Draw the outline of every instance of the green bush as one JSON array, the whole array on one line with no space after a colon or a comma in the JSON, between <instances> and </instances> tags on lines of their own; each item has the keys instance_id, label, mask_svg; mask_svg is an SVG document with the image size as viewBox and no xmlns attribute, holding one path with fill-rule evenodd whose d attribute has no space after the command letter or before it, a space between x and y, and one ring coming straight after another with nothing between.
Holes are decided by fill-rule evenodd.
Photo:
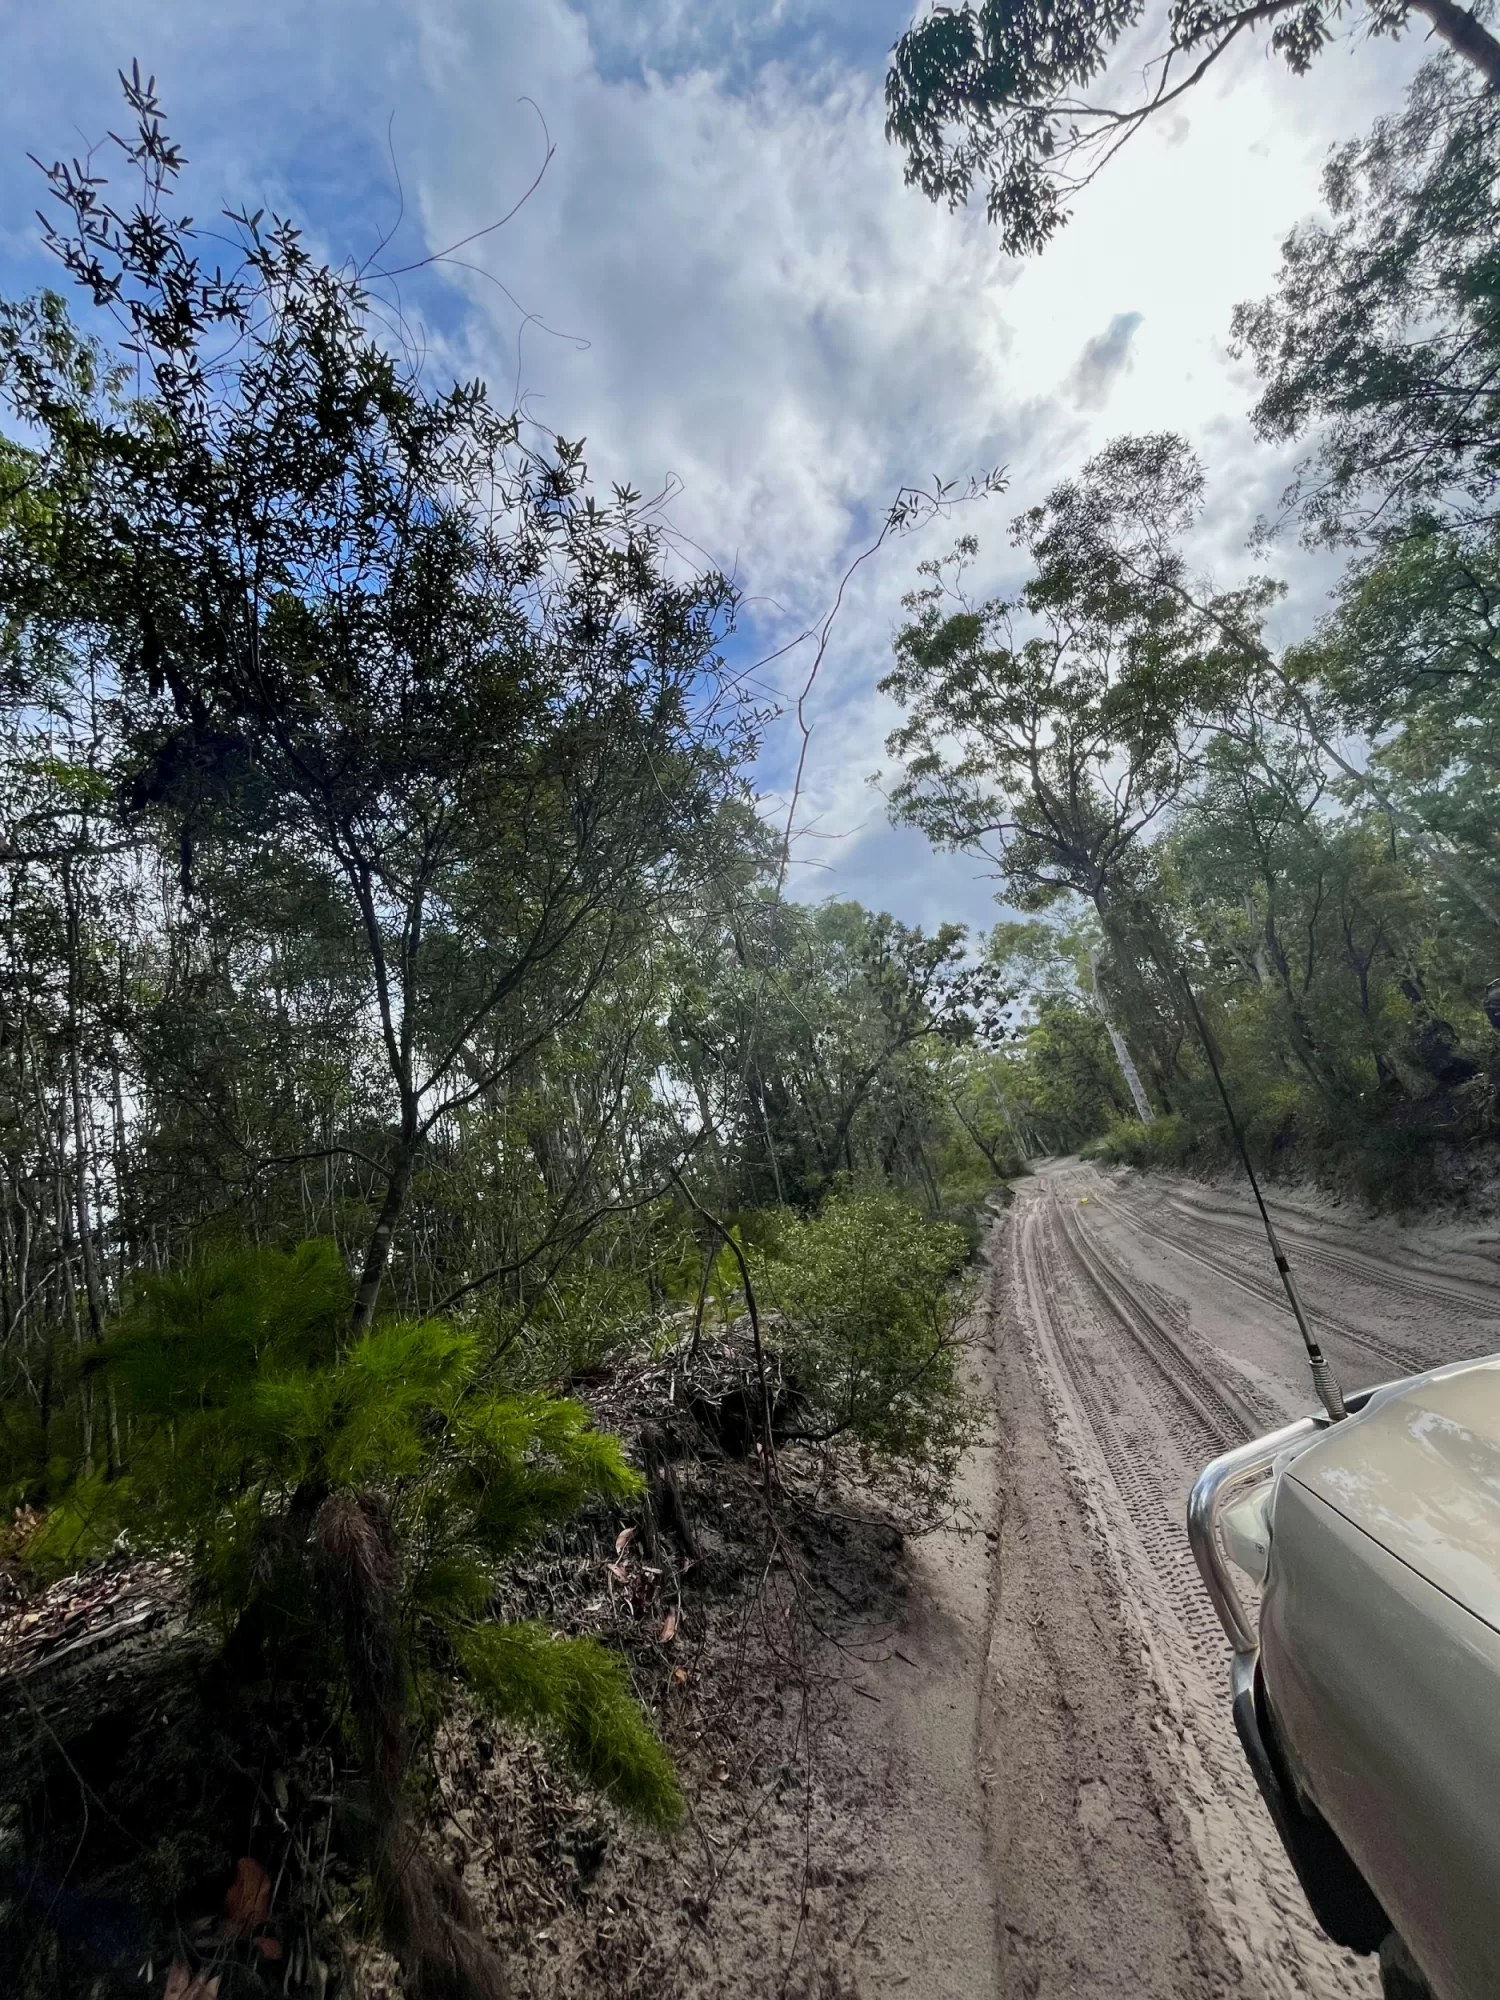
<instances>
[{"instance_id":1,"label":"green bush","mask_svg":"<svg viewBox=\"0 0 1500 2000\"><path fill-rule=\"evenodd\" d=\"M372 1799L369 1865L392 1939L416 1971L474 1956L454 1939L407 1823L419 1685L424 1728L463 1685L489 1710L547 1737L581 1776L646 1820L671 1821L681 1804L671 1765L629 1690L622 1662L595 1642L551 1637L542 1627L491 1620L497 1565L542 1528L594 1496L625 1503L641 1489L616 1440L596 1431L580 1404L540 1392L499 1394L485 1384L474 1337L441 1320L383 1324L349 1339L350 1282L332 1244L310 1241L291 1254L243 1249L170 1275L140 1278L93 1367L113 1393L126 1446L120 1476L83 1476L29 1537L26 1558L41 1568L64 1569L126 1537L131 1549L186 1554L201 1602L218 1623L233 1672L320 1683L353 1726Z\"/></svg>"},{"instance_id":2,"label":"green bush","mask_svg":"<svg viewBox=\"0 0 1500 2000\"><path fill-rule=\"evenodd\" d=\"M1100 1136L1082 1149L1083 1156L1109 1164L1126 1164L1140 1168L1165 1167L1183 1164L1193 1148L1196 1136L1184 1120L1176 1114L1162 1114L1148 1124L1135 1119L1116 1121Z\"/></svg>"},{"instance_id":3,"label":"green bush","mask_svg":"<svg viewBox=\"0 0 1500 2000\"><path fill-rule=\"evenodd\" d=\"M896 1195L882 1191L849 1191L832 1194L816 1217L789 1222L780 1231L773 1251L759 1258L758 1286L784 1319L779 1337L796 1385L808 1408L807 1433L822 1440L851 1435L868 1461L898 1461L909 1471L945 1486L974 1430L974 1410L960 1383L961 1325L971 1289L960 1279L970 1248L962 1227L930 1219Z\"/></svg>"}]
</instances>

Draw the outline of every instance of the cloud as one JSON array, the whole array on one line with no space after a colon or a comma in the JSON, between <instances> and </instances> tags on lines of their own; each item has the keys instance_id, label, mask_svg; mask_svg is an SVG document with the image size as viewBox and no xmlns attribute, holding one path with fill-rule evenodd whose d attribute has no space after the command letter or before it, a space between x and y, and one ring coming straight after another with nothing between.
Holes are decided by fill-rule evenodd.
<instances>
[{"instance_id":1,"label":"cloud","mask_svg":"<svg viewBox=\"0 0 1500 2000\"><path fill-rule=\"evenodd\" d=\"M1089 410L1103 409L1117 377L1129 366L1131 344L1144 316L1140 312L1115 313L1105 331L1087 342L1067 381L1066 392L1078 407Z\"/></svg>"},{"instance_id":2,"label":"cloud","mask_svg":"<svg viewBox=\"0 0 1500 2000\"><path fill-rule=\"evenodd\" d=\"M559 31L547 54L554 74L528 86L544 107L559 150L546 182L486 260L549 323L587 334L588 352L526 336L522 373L534 412L588 439L599 472L652 488L669 475L683 484L675 517L745 581L802 620L819 609L847 557L904 481L964 474L1012 454L1029 416L1009 385L1007 295L1013 273L980 219L916 212L883 135L879 72L842 76L812 97L800 77L771 65L745 90L725 91L710 70L610 81ZM478 5L447 8L425 60L428 114L413 180L428 240L456 240L500 210L525 169L524 149L498 142L494 77L524 75L518 13ZM468 272L475 346L513 362L515 314L493 285ZM535 77L542 38L526 23L526 58Z\"/></svg>"}]
</instances>

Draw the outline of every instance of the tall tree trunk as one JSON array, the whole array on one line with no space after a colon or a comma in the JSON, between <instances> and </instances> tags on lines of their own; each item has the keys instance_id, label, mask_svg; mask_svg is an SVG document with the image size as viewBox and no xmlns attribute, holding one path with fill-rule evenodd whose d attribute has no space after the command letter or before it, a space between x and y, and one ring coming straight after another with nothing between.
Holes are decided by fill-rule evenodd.
<instances>
[{"instance_id":1,"label":"tall tree trunk","mask_svg":"<svg viewBox=\"0 0 1500 2000\"><path fill-rule=\"evenodd\" d=\"M72 1195L74 1204L90 1329L95 1343L103 1338L104 1302L88 1196L88 1175L90 1151L79 1050L81 1031L79 989L79 962L81 954L81 927L71 860L64 860L62 871L68 953L67 996L67 1057L73 1143Z\"/></svg>"},{"instance_id":2,"label":"tall tree trunk","mask_svg":"<svg viewBox=\"0 0 1500 2000\"><path fill-rule=\"evenodd\" d=\"M757 1067L753 1072L754 1078L752 1089L753 1100L760 1114L766 1145L767 1153L772 1172L778 1206L785 1206L785 1199L777 1151L770 1123L763 1077Z\"/></svg>"},{"instance_id":3,"label":"tall tree trunk","mask_svg":"<svg viewBox=\"0 0 1500 2000\"><path fill-rule=\"evenodd\" d=\"M1253 943L1253 966L1260 984L1265 987L1273 984L1273 977L1266 951L1265 930L1249 890L1244 893L1243 903Z\"/></svg>"},{"instance_id":4,"label":"tall tree trunk","mask_svg":"<svg viewBox=\"0 0 1500 2000\"><path fill-rule=\"evenodd\" d=\"M394 1232L404 1210L411 1183L417 1147L414 1115L405 1121L375 1227L367 1248L351 1316L351 1332L356 1337L363 1335L372 1324L384 1276L388 1266Z\"/></svg>"},{"instance_id":5,"label":"tall tree trunk","mask_svg":"<svg viewBox=\"0 0 1500 2000\"><path fill-rule=\"evenodd\" d=\"M60 1131L56 1188L60 1243L60 1266L64 1312L75 1350L81 1350L84 1345L83 1324L78 1310L77 1291L73 1272L74 1218L62 1162ZM94 1471L94 1447L95 1435L93 1383L86 1374L79 1383L79 1398L81 1433L81 1454L84 1476L91 1477Z\"/></svg>"},{"instance_id":6,"label":"tall tree trunk","mask_svg":"<svg viewBox=\"0 0 1500 2000\"><path fill-rule=\"evenodd\" d=\"M920 1132L916 1132L914 1151L930 1210L935 1215L941 1211L941 1199L936 1180L929 1162Z\"/></svg>"},{"instance_id":7,"label":"tall tree trunk","mask_svg":"<svg viewBox=\"0 0 1500 2000\"><path fill-rule=\"evenodd\" d=\"M1007 1100L998 1089L989 1073L985 1071L985 1080L992 1095L1016 1141L1023 1163L1031 1158L1034 1147L1034 1133L1028 1138L1027 1130L1014 1116Z\"/></svg>"},{"instance_id":8,"label":"tall tree trunk","mask_svg":"<svg viewBox=\"0 0 1500 2000\"><path fill-rule=\"evenodd\" d=\"M1456 5L1453 0L1410 0L1412 9L1430 20L1434 32L1483 74L1490 91L1500 89L1500 44L1477 19L1475 14Z\"/></svg>"},{"instance_id":9,"label":"tall tree trunk","mask_svg":"<svg viewBox=\"0 0 1500 2000\"><path fill-rule=\"evenodd\" d=\"M127 1156L128 1132L123 1096L123 1085L119 1065L116 1061L112 1068L112 1088L111 1105L114 1135L114 1191L116 1211L116 1275L117 1287L123 1283L127 1270L133 1267L139 1255L133 1207L127 1198L128 1180Z\"/></svg>"},{"instance_id":10,"label":"tall tree trunk","mask_svg":"<svg viewBox=\"0 0 1500 2000\"><path fill-rule=\"evenodd\" d=\"M1104 1024L1129 1091L1141 1124L1154 1122L1154 1114L1127 1043L1112 1019L1099 979L1098 970L1099 952L1095 950L1090 953L1094 1000L1097 1010Z\"/></svg>"},{"instance_id":11,"label":"tall tree trunk","mask_svg":"<svg viewBox=\"0 0 1500 2000\"><path fill-rule=\"evenodd\" d=\"M949 1089L948 1094L953 1110L969 1136L999 1179L1004 1177L1003 1170L994 1151L983 1138L974 1123L963 1110L955 1092Z\"/></svg>"}]
</instances>

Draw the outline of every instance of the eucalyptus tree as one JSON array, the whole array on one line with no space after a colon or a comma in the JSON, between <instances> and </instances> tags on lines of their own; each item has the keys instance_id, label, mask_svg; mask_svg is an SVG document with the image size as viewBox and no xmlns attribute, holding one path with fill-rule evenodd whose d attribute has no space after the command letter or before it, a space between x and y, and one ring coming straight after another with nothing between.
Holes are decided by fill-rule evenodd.
<instances>
[{"instance_id":1,"label":"eucalyptus tree","mask_svg":"<svg viewBox=\"0 0 1500 2000\"><path fill-rule=\"evenodd\" d=\"M205 868L232 869L250 855L265 878L296 875L358 957L361 1001L382 1065L383 1128L361 1145L375 1183L353 1312L356 1329L370 1322L423 1147L438 1127L500 1085L588 1005L739 783L740 711L719 701L716 646L733 612L733 592L719 575L679 576L628 487L600 502L576 444L533 442L519 418L496 411L478 382L432 391L382 323L383 310L358 275L317 262L289 222L240 213L226 218L236 252L227 268L176 205L183 157L164 130L153 86L126 80L135 137L119 145L141 191L118 207L98 170L54 166L48 240L111 338L82 335L54 295L6 307L0 322L0 377L13 414L36 441L33 483L52 498L42 527L0 541L0 607L43 646L97 658L111 691L122 755L113 777L120 819L154 826L178 858L183 906L194 908ZM356 1148L346 1132L320 1151Z\"/></svg>"},{"instance_id":2,"label":"eucalyptus tree","mask_svg":"<svg viewBox=\"0 0 1500 2000\"><path fill-rule=\"evenodd\" d=\"M1323 174L1326 219L1309 219L1288 236L1274 293L1236 309L1233 337L1256 364L1264 383L1253 417L1261 436L1278 445L1311 436L1314 447L1287 496L1311 537L1331 542L1380 543L1441 527L1492 532L1500 461L1500 312L1495 263L1500 217L1500 99L1453 58L1438 58L1418 73L1401 114L1379 120L1368 137L1335 151Z\"/></svg>"},{"instance_id":3,"label":"eucalyptus tree","mask_svg":"<svg viewBox=\"0 0 1500 2000\"><path fill-rule=\"evenodd\" d=\"M1327 788L1326 775L1305 740L1268 730L1254 717L1243 733L1221 735L1208 749L1203 783L1183 812L1170 847L1173 870L1186 893L1212 970L1208 978L1219 988L1243 978L1270 1004L1280 1023L1279 1038L1316 1090L1333 1104L1349 1093L1348 1077L1311 1017L1313 989L1324 977L1328 922L1342 887L1345 948L1357 955L1363 943L1359 910L1348 902L1348 870L1336 861L1318 814ZM1377 919L1364 962L1366 981L1374 953L1389 946Z\"/></svg>"},{"instance_id":4,"label":"eucalyptus tree","mask_svg":"<svg viewBox=\"0 0 1500 2000\"><path fill-rule=\"evenodd\" d=\"M1341 585L1333 611L1307 643L1293 650L1288 663L1306 685L1320 688L1334 714L1371 744L1371 773L1400 817L1417 820L1448 853L1461 855L1472 908L1500 910L1500 832L1493 804L1500 766L1500 551L1495 535L1464 534L1435 528L1406 535L1351 566Z\"/></svg>"},{"instance_id":5,"label":"eucalyptus tree","mask_svg":"<svg viewBox=\"0 0 1500 2000\"><path fill-rule=\"evenodd\" d=\"M1068 203L1144 123L1180 104L1235 45L1267 30L1268 47L1298 76L1308 73L1346 11L1341 0L1210 0L1148 8L1142 0L982 0L957 6L933 5L897 42L886 82L887 134L904 152L906 178L931 199L961 206L982 182L990 221L999 223L1005 248L1016 255L1039 251L1068 218ZM1479 14L1451 0L1363 0L1354 15L1363 33L1399 36L1417 15L1467 63L1487 91L1500 87L1500 45ZM1128 55L1134 88L1119 90L1112 65Z\"/></svg>"},{"instance_id":6,"label":"eucalyptus tree","mask_svg":"<svg viewBox=\"0 0 1500 2000\"><path fill-rule=\"evenodd\" d=\"M1202 507L1202 470L1178 439L1165 436L1118 440L1015 525L1014 540L1031 558L1031 573L1016 595L982 604L968 603L937 565L911 603L918 615L896 640L897 668L883 684L909 711L888 745L904 766L890 796L892 811L942 845L989 856L1007 903L1035 912L1080 898L1102 926L1103 946L1076 990L1090 992L1140 1118L1149 1119L1150 1093L1131 1076L1139 1061L1165 1104L1174 1097L1185 1031L1196 1032L1184 978L1205 969L1192 915L1162 876L1163 843L1225 745L1247 734L1304 736L1309 689L1288 681L1261 636L1261 621L1275 590L1262 580L1215 594L1191 577L1182 546Z\"/></svg>"},{"instance_id":7,"label":"eucalyptus tree","mask_svg":"<svg viewBox=\"0 0 1500 2000\"><path fill-rule=\"evenodd\" d=\"M1173 544L1196 515L1197 471L1162 439L1121 439L1014 524L1012 541L1030 557L1031 575L1014 595L973 603L962 589L963 564L977 552L969 540L946 562L923 565L926 583L905 601L915 616L896 636L896 666L880 685L909 711L887 747L903 764L889 797L893 817L922 829L936 845L986 856L993 864L1005 899L1023 910L1040 910L1072 893L1092 904L1110 937L1118 938L1154 837L1193 778L1201 734L1228 699L1234 672L1214 621L1175 587L1180 563ZM1136 562L1137 544L1151 552L1151 563Z\"/></svg>"}]
</instances>

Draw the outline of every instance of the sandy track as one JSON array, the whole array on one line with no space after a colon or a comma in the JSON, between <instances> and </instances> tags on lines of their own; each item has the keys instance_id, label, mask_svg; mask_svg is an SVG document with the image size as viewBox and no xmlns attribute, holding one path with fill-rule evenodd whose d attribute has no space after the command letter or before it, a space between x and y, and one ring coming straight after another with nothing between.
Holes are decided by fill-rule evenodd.
<instances>
[{"instance_id":1,"label":"sandy track","mask_svg":"<svg viewBox=\"0 0 1500 2000\"><path fill-rule=\"evenodd\" d=\"M1226 1701L1227 1648L1196 1576L1182 1527L1187 1493L1200 1466L1228 1445L1310 1408L1311 1384L1250 1204L1202 1185L1058 1162L1030 1177L996 1230L991 1318L1000 1424L1001 1526L978 1735L991 1784L991 1844L1002 1927L998 1990L1009 1995L1240 1993L1281 2000L1377 1993L1370 1965L1333 1948L1315 1928L1242 1763ZM1500 1349L1500 1267L1481 1238L1446 1242L1278 1204L1276 1217L1329 1355L1349 1388L1445 1360Z\"/></svg>"}]
</instances>

